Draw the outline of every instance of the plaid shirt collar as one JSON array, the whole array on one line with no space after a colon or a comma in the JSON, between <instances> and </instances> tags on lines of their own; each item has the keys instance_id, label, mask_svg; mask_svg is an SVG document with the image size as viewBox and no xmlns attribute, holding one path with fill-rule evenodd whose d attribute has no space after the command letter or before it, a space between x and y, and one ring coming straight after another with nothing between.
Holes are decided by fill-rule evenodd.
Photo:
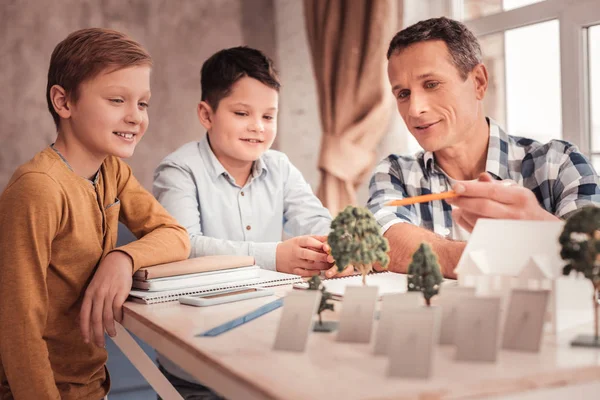
<instances>
[{"instance_id":1,"label":"plaid shirt collar","mask_svg":"<svg viewBox=\"0 0 600 400\"><path fill-rule=\"evenodd\" d=\"M487 157L486 166L486 170L495 179L500 180L509 179L509 138L505 131L492 119L486 117L489 127L489 136ZM441 174L441 171L436 167L434 153L428 151L423 153L423 160L426 170L430 175Z\"/></svg>"}]
</instances>

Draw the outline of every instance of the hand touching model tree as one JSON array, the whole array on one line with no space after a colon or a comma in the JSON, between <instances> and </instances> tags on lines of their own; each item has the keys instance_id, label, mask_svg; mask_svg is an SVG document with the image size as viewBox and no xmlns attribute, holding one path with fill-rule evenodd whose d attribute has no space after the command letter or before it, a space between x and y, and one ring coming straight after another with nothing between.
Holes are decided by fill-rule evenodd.
<instances>
[{"instance_id":1,"label":"hand touching model tree","mask_svg":"<svg viewBox=\"0 0 600 400\"><path fill-rule=\"evenodd\" d=\"M380 228L370 211L364 208L348 206L333 220L331 226L332 230L328 237L328 243L331 248L331 254L335 260L339 272L343 271L350 264L361 273L363 285L366 285L366 277L376 263L383 268L387 268L389 261L389 245L387 239L382 236Z\"/></svg>"}]
</instances>

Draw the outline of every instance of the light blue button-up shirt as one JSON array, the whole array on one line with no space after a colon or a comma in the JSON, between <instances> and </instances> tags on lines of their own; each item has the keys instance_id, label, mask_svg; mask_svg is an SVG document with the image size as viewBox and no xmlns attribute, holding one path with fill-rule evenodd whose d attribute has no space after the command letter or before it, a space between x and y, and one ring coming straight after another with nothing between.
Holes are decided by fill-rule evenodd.
<instances>
[{"instance_id":1,"label":"light blue button-up shirt","mask_svg":"<svg viewBox=\"0 0 600 400\"><path fill-rule=\"evenodd\" d=\"M254 257L257 265L273 271L276 267L276 249L284 231L288 237L313 234L327 235L330 229L331 215L314 194L298 169L294 167L286 155L274 150L267 151L254 163L250 177L243 187L238 186L213 153L206 135L201 141L186 144L165 158L155 170L153 193L160 202L188 231L192 245L191 257L210 255L249 255Z\"/></svg>"}]
</instances>

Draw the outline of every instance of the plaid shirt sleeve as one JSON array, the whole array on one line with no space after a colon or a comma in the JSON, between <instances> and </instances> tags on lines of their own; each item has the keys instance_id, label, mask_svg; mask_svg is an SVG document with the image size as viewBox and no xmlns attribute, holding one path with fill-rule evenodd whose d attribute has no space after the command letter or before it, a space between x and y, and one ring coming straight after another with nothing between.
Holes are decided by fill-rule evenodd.
<instances>
[{"instance_id":1,"label":"plaid shirt sleeve","mask_svg":"<svg viewBox=\"0 0 600 400\"><path fill-rule=\"evenodd\" d=\"M525 155L520 164L520 170L523 180L523 185L533 191L537 198L540 205L547 211L562 219L568 218L575 211L585 206L600 206L600 190L598 177L593 167L583 154L573 144L560 140L552 140L544 145L525 138L515 138L516 147L522 147L525 151Z\"/></svg>"},{"instance_id":2,"label":"plaid shirt sleeve","mask_svg":"<svg viewBox=\"0 0 600 400\"><path fill-rule=\"evenodd\" d=\"M567 218L573 212L585 206L600 206L600 191L598 175L591 164L582 153L579 152L575 146L570 145L565 149L564 156L564 160L561 164L555 181L553 187L555 202L555 215L561 218Z\"/></svg>"},{"instance_id":3,"label":"plaid shirt sleeve","mask_svg":"<svg viewBox=\"0 0 600 400\"><path fill-rule=\"evenodd\" d=\"M419 225L419 218L415 210L414 206L395 207L386 207L384 204L392 200L408 197L407 185L404 178L403 172L400 166L398 156L394 155L390 155L378 164L369 185L369 191L370 197L367 204L368 209L372 212L382 229L383 234L394 224L407 222L415 225Z\"/></svg>"}]
</instances>

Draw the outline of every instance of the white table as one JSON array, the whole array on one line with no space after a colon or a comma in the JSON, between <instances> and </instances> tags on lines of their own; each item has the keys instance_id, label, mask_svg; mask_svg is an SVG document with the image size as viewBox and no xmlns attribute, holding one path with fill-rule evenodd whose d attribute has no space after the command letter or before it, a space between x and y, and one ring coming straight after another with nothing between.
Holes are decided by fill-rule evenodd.
<instances>
[{"instance_id":1,"label":"white table","mask_svg":"<svg viewBox=\"0 0 600 400\"><path fill-rule=\"evenodd\" d=\"M276 299L272 296L209 307L194 307L181 305L177 302L149 305L127 302L124 306L124 326L158 351L166 355L195 377L229 399L468 399L496 397L518 400L548 399L555 395L564 397L566 392L579 400L577 393L600 393L600 349L571 348L569 341L579 332L591 331L591 326L565 332L558 336L545 336L541 353L523 353L501 350L495 364L455 362L452 346L437 346L433 376L430 380L394 379L386 377L387 358L372 356L372 344L336 343L335 333L312 333L306 351L301 354L271 351L281 311L280 308L217 337L195 337L200 333L253 310ZM327 312L323 315L335 320L341 304L336 302L336 313ZM276 288L276 296L284 296L290 286Z\"/></svg>"}]
</instances>

